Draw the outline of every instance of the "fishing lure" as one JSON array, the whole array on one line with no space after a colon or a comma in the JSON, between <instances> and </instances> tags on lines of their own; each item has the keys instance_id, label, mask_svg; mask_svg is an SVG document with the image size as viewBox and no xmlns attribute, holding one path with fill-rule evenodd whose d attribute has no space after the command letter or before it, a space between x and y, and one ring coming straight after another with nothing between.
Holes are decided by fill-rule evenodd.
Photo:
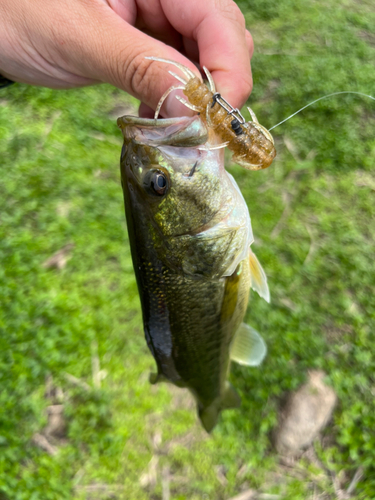
<instances>
[{"instance_id":1,"label":"fishing lure","mask_svg":"<svg viewBox=\"0 0 375 500\"><path fill-rule=\"evenodd\" d=\"M206 122L209 128L213 129L223 143L215 147L222 147L226 146L234 153L233 161L250 170L264 169L270 166L276 155L273 138L269 131L259 123L255 114L250 107L248 109L252 118L252 122L247 122L238 109L233 107L217 92L212 76L206 67L202 67L208 79L208 87L188 68L181 64L171 60L155 57L146 57L146 59L162 62L173 65L181 70L185 77L183 78L172 71L168 72L183 84L171 87L164 93L159 102L155 112L155 120L157 119L163 102L172 91L181 89L188 99L188 101L180 96L175 97L186 106L200 114L202 119Z\"/></svg>"}]
</instances>

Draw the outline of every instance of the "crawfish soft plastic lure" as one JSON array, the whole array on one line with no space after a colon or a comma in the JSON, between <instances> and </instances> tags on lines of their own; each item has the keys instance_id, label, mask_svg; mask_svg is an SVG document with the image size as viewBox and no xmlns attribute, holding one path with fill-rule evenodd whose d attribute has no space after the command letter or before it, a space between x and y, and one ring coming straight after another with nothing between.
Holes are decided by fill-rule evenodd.
<instances>
[{"instance_id":1,"label":"crawfish soft plastic lure","mask_svg":"<svg viewBox=\"0 0 375 500\"><path fill-rule=\"evenodd\" d=\"M181 70L185 77L183 78L172 71L168 72L183 84L172 86L164 93L159 102L155 114L157 120L163 102L172 91L181 89L188 100L177 96L175 97L186 106L200 114L202 118L207 124L215 132L222 142L221 147L227 146L234 154L233 161L250 170L257 170L269 167L276 155L273 138L269 131L259 123L253 111L248 108L253 121L247 123L238 109L232 107L216 90L212 76L206 67L202 67L207 77L209 88L188 68L181 64L171 60L154 57L146 57L148 59L173 65Z\"/></svg>"}]
</instances>

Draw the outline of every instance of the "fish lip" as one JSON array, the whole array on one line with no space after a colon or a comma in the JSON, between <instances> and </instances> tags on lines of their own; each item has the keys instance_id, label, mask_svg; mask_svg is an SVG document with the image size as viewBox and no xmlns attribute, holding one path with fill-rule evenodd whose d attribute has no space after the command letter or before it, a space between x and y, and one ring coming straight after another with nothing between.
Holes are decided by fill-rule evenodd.
<instances>
[{"instance_id":1,"label":"fish lip","mask_svg":"<svg viewBox=\"0 0 375 500\"><path fill-rule=\"evenodd\" d=\"M183 121L187 121L186 122L190 121L192 117L186 117L188 116L170 118L164 119L165 118L158 119L144 118L131 115L125 115L117 119L117 124L120 129L126 126L137 125L142 126L165 127Z\"/></svg>"},{"instance_id":2,"label":"fish lip","mask_svg":"<svg viewBox=\"0 0 375 500\"><path fill-rule=\"evenodd\" d=\"M142 144L156 147L161 146L190 147L200 146L206 143L208 139L208 128L198 115L191 117L186 116L163 119L158 119L142 118L130 115L126 115L117 119L117 125L122 131L125 141L131 140L138 144Z\"/></svg>"}]
</instances>

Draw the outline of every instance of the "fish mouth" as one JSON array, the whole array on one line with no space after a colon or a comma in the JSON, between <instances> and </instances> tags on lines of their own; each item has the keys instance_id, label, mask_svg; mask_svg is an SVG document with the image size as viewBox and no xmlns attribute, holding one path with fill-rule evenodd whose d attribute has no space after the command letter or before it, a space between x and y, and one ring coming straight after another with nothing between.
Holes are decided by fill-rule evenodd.
<instances>
[{"instance_id":1,"label":"fish mouth","mask_svg":"<svg viewBox=\"0 0 375 500\"><path fill-rule=\"evenodd\" d=\"M176 124L185 121L192 120L188 117L177 117L164 119L160 119L145 118L139 117L132 115L125 115L118 118L117 121L118 126L121 128L124 126L133 125L159 127L163 127Z\"/></svg>"},{"instance_id":2,"label":"fish mouth","mask_svg":"<svg viewBox=\"0 0 375 500\"><path fill-rule=\"evenodd\" d=\"M122 130L125 140L132 140L139 144L143 144L155 147L165 145L181 147L193 147L205 144L208 139L208 129L198 115L191 117L182 117L162 119L158 119L142 118L130 115L126 115L117 119L117 126Z\"/></svg>"}]
</instances>

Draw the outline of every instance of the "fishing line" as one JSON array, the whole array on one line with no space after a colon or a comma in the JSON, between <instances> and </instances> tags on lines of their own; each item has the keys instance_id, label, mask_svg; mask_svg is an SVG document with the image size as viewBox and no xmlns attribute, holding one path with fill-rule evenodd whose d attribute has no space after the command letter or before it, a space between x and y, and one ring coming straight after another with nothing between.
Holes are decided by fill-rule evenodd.
<instances>
[{"instance_id":1,"label":"fishing line","mask_svg":"<svg viewBox=\"0 0 375 500\"><path fill-rule=\"evenodd\" d=\"M317 102L327 98L330 97L341 94L354 94L369 98L375 101L375 99L373 96L365 94L360 92L352 91L339 91L341 92L336 92L326 95L315 100L306 105L288 117L277 124L268 129L270 131L282 124L302 111L308 107L316 103Z\"/></svg>"}]
</instances>

